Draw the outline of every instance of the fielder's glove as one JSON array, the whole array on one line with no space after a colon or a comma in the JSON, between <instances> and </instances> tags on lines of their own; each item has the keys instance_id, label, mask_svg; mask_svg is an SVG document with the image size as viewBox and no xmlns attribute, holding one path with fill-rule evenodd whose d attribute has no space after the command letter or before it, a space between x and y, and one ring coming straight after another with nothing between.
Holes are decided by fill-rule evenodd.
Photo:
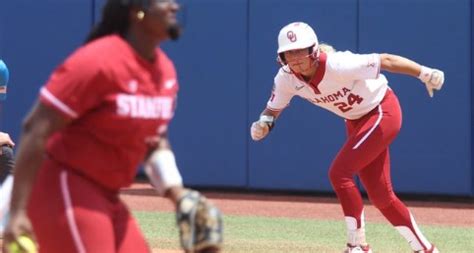
<instances>
[{"instance_id":1,"label":"fielder's glove","mask_svg":"<svg viewBox=\"0 0 474 253\"><path fill-rule=\"evenodd\" d=\"M223 242L223 226L222 215L219 209L209 202L206 198L196 191L188 191L179 201L177 207L177 224L179 228L181 245L186 253L215 253L220 252Z\"/></svg>"},{"instance_id":2,"label":"fielder's glove","mask_svg":"<svg viewBox=\"0 0 474 253\"><path fill-rule=\"evenodd\" d=\"M424 83L426 87L430 97L433 97L434 94L434 90L440 90L442 87L444 83L444 72L440 70L428 68L429 67L422 66L421 68L421 72L418 78Z\"/></svg>"}]
</instances>

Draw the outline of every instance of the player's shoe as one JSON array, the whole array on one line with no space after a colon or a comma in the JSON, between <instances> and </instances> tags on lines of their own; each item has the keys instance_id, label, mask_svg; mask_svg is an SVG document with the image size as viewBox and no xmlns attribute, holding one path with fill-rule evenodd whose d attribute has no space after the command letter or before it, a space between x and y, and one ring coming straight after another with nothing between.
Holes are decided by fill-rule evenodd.
<instances>
[{"instance_id":1,"label":"player's shoe","mask_svg":"<svg viewBox=\"0 0 474 253\"><path fill-rule=\"evenodd\" d=\"M350 244L347 244L347 247L343 253L372 253L372 251L369 245L362 245L354 246Z\"/></svg>"},{"instance_id":2,"label":"player's shoe","mask_svg":"<svg viewBox=\"0 0 474 253\"><path fill-rule=\"evenodd\" d=\"M439 253L439 251L432 243L432 245L431 249L427 250L415 251L415 253Z\"/></svg>"}]
</instances>

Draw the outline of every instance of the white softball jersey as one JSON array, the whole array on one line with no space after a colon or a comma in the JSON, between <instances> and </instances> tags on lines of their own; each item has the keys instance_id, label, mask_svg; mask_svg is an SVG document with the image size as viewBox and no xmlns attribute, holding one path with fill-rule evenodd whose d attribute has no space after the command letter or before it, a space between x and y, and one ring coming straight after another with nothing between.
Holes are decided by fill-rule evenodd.
<instances>
[{"instance_id":1,"label":"white softball jersey","mask_svg":"<svg viewBox=\"0 0 474 253\"><path fill-rule=\"evenodd\" d=\"M282 110L289 105L290 101L295 95L307 100L314 104L330 111L346 119L352 120L360 118L380 104L388 88L388 82L384 75L380 74L380 54L355 54L348 51L326 54L321 52L318 62L318 67L314 76L309 82L305 82L301 76L291 72L288 66L281 67L274 80L274 85L272 94L267 104L267 108L271 110L278 111Z\"/></svg>"}]
</instances>

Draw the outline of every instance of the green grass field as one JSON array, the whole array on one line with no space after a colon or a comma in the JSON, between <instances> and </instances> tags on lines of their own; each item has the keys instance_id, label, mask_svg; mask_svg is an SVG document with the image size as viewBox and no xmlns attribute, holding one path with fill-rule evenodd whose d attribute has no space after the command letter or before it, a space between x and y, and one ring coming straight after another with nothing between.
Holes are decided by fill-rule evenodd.
<instances>
[{"instance_id":1,"label":"green grass field","mask_svg":"<svg viewBox=\"0 0 474 253\"><path fill-rule=\"evenodd\" d=\"M306 219L274 218L247 216L233 216L229 215L224 218L225 226L225 244L224 253L280 253L299 252L303 253L342 252L345 244L345 226L344 222ZM177 233L177 229L174 224L174 214L170 213L148 212L133 212L152 247L166 249L179 249ZM430 240L434 242L442 253L456 253L461 252L470 253L474 252L474 228L465 228L441 226L431 226L425 225L419 227ZM412 252L406 242L393 227L386 223L369 223L366 226L368 242L372 245L374 252L394 253Z\"/></svg>"}]
</instances>

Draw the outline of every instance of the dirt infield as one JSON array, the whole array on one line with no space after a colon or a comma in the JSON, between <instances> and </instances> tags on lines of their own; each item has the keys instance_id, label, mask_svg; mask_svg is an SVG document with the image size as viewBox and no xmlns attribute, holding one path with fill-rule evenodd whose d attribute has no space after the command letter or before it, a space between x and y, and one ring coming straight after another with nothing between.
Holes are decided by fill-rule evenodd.
<instances>
[{"instance_id":1,"label":"dirt infield","mask_svg":"<svg viewBox=\"0 0 474 253\"><path fill-rule=\"evenodd\" d=\"M213 192L203 192L210 199L227 215L275 217L302 218L328 220L342 220L343 215L340 206L335 198L325 197L289 196L281 195L259 194L217 193ZM430 225L439 225L465 227L474 227L474 203L429 202L413 201L404 201L409 207L419 224ZM130 188L122 191L121 196L131 210L138 211L166 211L171 212L175 209L167 199L158 196L148 183L137 183ZM365 207L366 221L371 222L386 222L385 218L371 205L366 203ZM175 250L153 249L153 253L182 253L182 251Z\"/></svg>"},{"instance_id":2,"label":"dirt infield","mask_svg":"<svg viewBox=\"0 0 474 253\"><path fill-rule=\"evenodd\" d=\"M275 217L302 218L328 220L342 220L343 214L340 206L335 198L327 197L288 196L282 195L258 194L221 193L211 192L202 192L211 200L227 215ZM408 206L419 224L430 225L438 225L468 227L474 227L474 203L432 202L410 201L404 201ZM138 183L133 185L130 189L123 190L121 196L131 209L135 211L166 211L171 212L175 209L167 199L158 196L148 183ZM387 222L377 209L366 201L365 212L367 222ZM153 253L182 253L182 251L173 250L153 249Z\"/></svg>"},{"instance_id":3,"label":"dirt infield","mask_svg":"<svg viewBox=\"0 0 474 253\"><path fill-rule=\"evenodd\" d=\"M304 218L319 219L341 220L343 216L342 211L336 199L328 197L313 197L260 194L256 195L248 194L224 193L205 192L205 195L210 199L227 215L246 215L272 217ZM474 203L427 202L415 201L404 201L409 207L419 224L455 226L466 227L474 227ZM156 195L153 189L147 183L138 183L122 192L122 197L132 210L141 211L173 211L174 209L171 203L167 200ZM366 221L371 222L387 222L376 208L366 202L365 209Z\"/></svg>"}]
</instances>

